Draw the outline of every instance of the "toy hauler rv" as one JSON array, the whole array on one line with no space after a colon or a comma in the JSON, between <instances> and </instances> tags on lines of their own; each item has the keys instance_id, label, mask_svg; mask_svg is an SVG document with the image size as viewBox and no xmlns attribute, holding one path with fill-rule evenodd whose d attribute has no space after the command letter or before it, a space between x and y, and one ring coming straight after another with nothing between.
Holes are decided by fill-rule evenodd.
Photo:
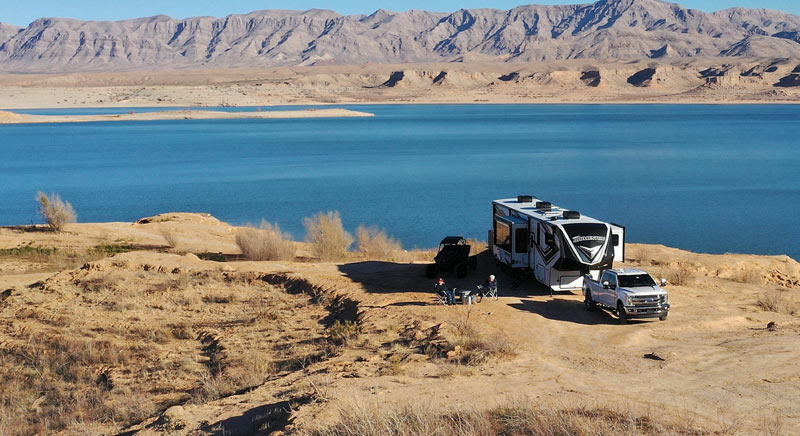
<instances>
[{"instance_id":1,"label":"toy hauler rv","mask_svg":"<svg viewBox=\"0 0 800 436\"><path fill-rule=\"evenodd\" d=\"M516 198L493 200L493 229L489 235L495 260L513 273L532 274L536 280L554 291L582 289L584 275L590 275L595 279L599 278L600 271L612 268L614 261L624 262L625 227L619 225L607 223L582 215L576 211L566 210L532 196L520 196Z\"/></svg>"}]
</instances>

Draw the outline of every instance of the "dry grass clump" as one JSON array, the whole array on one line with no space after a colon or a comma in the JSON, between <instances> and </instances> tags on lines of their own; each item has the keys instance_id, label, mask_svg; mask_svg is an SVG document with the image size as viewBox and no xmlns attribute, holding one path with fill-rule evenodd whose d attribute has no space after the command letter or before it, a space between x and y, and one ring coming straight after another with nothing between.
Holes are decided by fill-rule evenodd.
<instances>
[{"instance_id":1,"label":"dry grass clump","mask_svg":"<svg viewBox=\"0 0 800 436\"><path fill-rule=\"evenodd\" d=\"M0 367L0 384L4 387L0 392L0 434L7 435L51 434L58 430L64 429L77 422L112 421L122 423L132 423L145 418L154 412L155 408L151 402L132 392L126 386L116 387L110 368L128 364L132 361L143 358L144 349L120 349L109 342L49 336L41 333L19 332L17 338L25 341L24 345L5 345L0 351L3 363ZM133 398L140 402L135 408L128 407Z\"/></svg>"},{"instance_id":2,"label":"dry grass clump","mask_svg":"<svg viewBox=\"0 0 800 436\"><path fill-rule=\"evenodd\" d=\"M160 230L160 234L171 249L175 249L179 244L179 238L177 237L177 233L174 229L166 227L162 227Z\"/></svg>"},{"instance_id":3,"label":"dry grass clump","mask_svg":"<svg viewBox=\"0 0 800 436\"><path fill-rule=\"evenodd\" d=\"M330 340L335 344L340 345L344 345L357 338L360 333L360 327L357 322L348 320L341 321L337 319L332 326L328 330Z\"/></svg>"},{"instance_id":4,"label":"dry grass clump","mask_svg":"<svg viewBox=\"0 0 800 436\"><path fill-rule=\"evenodd\" d=\"M374 227L367 227L361 224L356 231L358 252L368 259L393 260L400 258L404 254L402 244L400 241L388 236L385 230Z\"/></svg>"},{"instance_id":5,"label":"dry grass clump","mask_svg":"<svg viewBox=\"0 0 800 436\"><path fill-rule=\"evenodd\" d=\"M630 436L698 436L710 433L679 424L663 423L649 416L637 416L604 408L582 408L561 410L542 407L525 400L518 400L486 411L472 407L444 410L419 404L382 407L357 404L340 410L339 423L323 429L297 432L299 434L311 436L415 436L419 435L440 436L588 436L607 435Z\"/></svg>"},{"instance_id":6,"label":"dry grass clump","mask_svg":"<svg viewBox=\"0 0 800 436\"><path fill-rule=\"evenodd\" d=\"M765 292L760 296L755 304L763 310L790 315L796 315L800 314L800 301L787 290L782 291L776 290Z\"/></svg>"},{"instance_id":7,"label":"dry grass clump","mask_svg":"<svg viewBox=\"0 0 800 436\"><path fill-rule=\"evenodd\" d=\"M36 246L29 242L29 244L17 247L0 249L0 259L12 259L16 261L24 260L32 264L26 272L60 271L66 269L74 269L86 263L122 253L138 249L138 247L130 245L99 245L88 249L78 250Z\"/></svg>"},{"instance_id":8,"label":"dry grass clump","mask_svg":"<svg viewBox=\"0 0 800 436\"><path fill-rule=\"evenodd\" d=\"M289 261L293 260L296 252L296 247L292 239L290 234L281 232L280 228L277 223L273 224L263 220L260 228L249 227L238 230L236 234L236 244L247 259L255 261Z\"/></svg>"},{"instance_id":9,"label":"dry grass clump","mask_svg":"<svg viewBox=\"0 0 800 436\"><path fill-rule=\"evenodd\" d=\"M655 257L654 249L651 245L643 244L631 244L628 249L630 253L631 258L641 264L652 264Z\"/></svg>"},{"instance_id":10,"label":"dry grass clump","mask_svg":"<svg viewBox=\"0 0 800 436\"><path fill-rule=\"evenodd\" d=\"M465 365L480 365L492 359L512 359L517 355L515 345L506 337L499 334L486 339L469 321L469 312L464 321L456 324L448 338L450 346L445 356L452 362Z\"/></svg>"},{"instance_id":11,"label":"dry grass clump","mask_svg":"<svg viewBox=\"0 0 800 436\"><path fill-rule=\"evenodd\" d=\"M77 220L77 215L74 210L72 205L68 202L63 201L58 194L53 193L49 196L42 192L37 192L37 201L39 204L39 212L53 231L61 232L67 224L75 223Z\"/></svg>"},{"instance_id":12,"label":"dry grass clump","mask_svg":"<svg viewBox=\"0 0 800 436\"><path fill-rule=\"evenodd\" d=\"M690 284L695 277L695 271L693 266L683 263L679 263L675 265L671 265L663 270L662 269L663 278L667 279L668 283L679 286L685 286Z\"/></svg>"},{"instance_id":13,"label":"dry grass clump","mask_svg":"<svg viewBox=\"0 0 800 436\"><path fill-rule=\"evenodd\" d=\"M324 262L333 262L345 259L348 253L349 248L354 240L353 236L344 229L339 211L333 211L325 213L321 212L310 218L305 218L304 223L307 233L306 240L312 245L315 256L320 260Z\"/></svg>"},{"instance_id":14,"label":"dry grass clump","mask_svg":"<svg viewBox=\"0 0 800 436\"><path fill-rule=\"evenodd\" d=\"M745 264L738 268L734 271L731 279L736 282L740 283L749 284L763 284L762 270L755 265Z\"/></svg>"}]
</instances>

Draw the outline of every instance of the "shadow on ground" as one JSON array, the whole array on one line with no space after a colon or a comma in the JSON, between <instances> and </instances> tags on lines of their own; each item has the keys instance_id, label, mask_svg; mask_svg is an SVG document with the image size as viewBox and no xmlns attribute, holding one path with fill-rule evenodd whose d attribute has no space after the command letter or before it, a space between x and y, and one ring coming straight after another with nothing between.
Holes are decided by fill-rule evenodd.
<instances>
[{"instance_id":1,"label":"shadow on ground","mask_svg":"<svg viewBox=\"0 0 800 436\"><path fill-rule=\"evenodd\" d=\"M362 285L367 292L376 293L432 292L437 278L431 279L426 276L426 264L422 263L411 264L382 261L365 261L340 265L339 270L351 280ZM493 257L489 251L483 251L477 255L478 259L478 266L475 271L470 270L466 278L459 278L451 271L441 271L437 277L442 277L449 288L466 289L472 289L481 284L492 274L497 277L500 296L507 295L521 296L530 295L543 295L551 293L549 289L535 282L532 278L516 284L510 276L504 273L495 265Z\"/></svg>"},{"instance_id":2,"label":"shadow on ground","mask_svg":"<svg viewBox=\"0 0 800 436\"><path fill-rule=\"evenodd\" d=\"M586 325L614 325L619 324L618 318L607 311L599 309L592 312L586 310L582 301L554 297L545 301L523 300L518 303L509 304L510 307L520 310L535 313L543 317L551 320L568 322ZM645 320L640 320L632 319L627 322L632 324L648 322Z\"/></svg>"}]
</instances>

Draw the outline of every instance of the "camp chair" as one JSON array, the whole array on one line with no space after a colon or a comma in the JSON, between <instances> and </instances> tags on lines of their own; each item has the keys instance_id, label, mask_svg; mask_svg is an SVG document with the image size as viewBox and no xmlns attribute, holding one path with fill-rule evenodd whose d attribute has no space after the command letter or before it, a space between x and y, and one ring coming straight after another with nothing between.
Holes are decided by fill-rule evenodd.
<instances>
[{"instance_id":1,"label":"camp chair","mask_svg":"<svg viewBox=\"0 0 800 436\"><path fill-rule=\"evenodd\" d=\"M492 300L498 300L498 295L497 288L492 289L488 287L486 287L485 292L486 297L490 298Z\"/></svg>"},{"instance_id":2,"label":"camp chair","mask_svg":"<svg viewBox=\"0 0 800 436\"><path fill-rule=\"evenodd\" d=\"M447 296L444 292L440 292L436 289L434 292L434 303L437 304L446 305L447 303Z\"/></svg>"},{"instance_id":3,"label":"camp chair","mask_svg":"<svg viewBox=\"0 0 800 436\"><path fill-rule=\"evenodd\" d=\"M497 290L491 290L489 287L481 285L477 285L477 293L481 298L481 302L484 298L488 298L491 300L498 300Z\"/></svg>"}]
</instances>

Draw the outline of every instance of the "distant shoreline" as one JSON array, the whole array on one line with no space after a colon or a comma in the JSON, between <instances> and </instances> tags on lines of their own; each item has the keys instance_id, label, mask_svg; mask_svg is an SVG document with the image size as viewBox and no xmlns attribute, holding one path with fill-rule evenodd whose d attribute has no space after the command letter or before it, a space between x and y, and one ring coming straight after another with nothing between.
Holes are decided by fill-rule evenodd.
<instances>
[{"instance_id":1,"label":"distant shoreline","mask_svg":"<svg viewBox=\"0 0 800 436\"><path fill-rule=\"evenodd\" d=\"M344 109L331 108L329 109L313 109L282 111L250 112L229 112L206 110L169 110L140 113L116 114L88 115L34 115L0 111L0 124L24 124L93 122L134 121L221 119L277 119L310 118L355 117L371 117L375 114Z\"/></svg>"},{"instance_id":2,"label":"distant shoreline","mask_svg":"<svg viewBox=\"0 0 800 436\"><path fill-rule=\"evenodd\" d=\"M51 106L19 106L0 109L0 114L7 113L33 117L47 117L50 121L9 122L0 116L0 124L17 124L71 122L126 121L145 121L183 119L179 117L148 118L147 115L158 113L188 112L196 116L197 112L224 114L244 114L240 116L197 116L187 119L270 119L353 117L372 117L373 113L345 109L330 109L326 107L343 106L449 106L481 106L503 105L514 106L553 106L557 105L592 106L657 105L694 106L800 106L800 100L796 101L699 101L673 100L641 101L637 100L591 101L573 101L569 100L557 101L548 100L523 102L517 101L453 101L449 102L433 101L421 101L401 102L393 101L321 103L283 103L260 105L189 106L183 105L168 106L152 105L123 105ZM139 114L135 117L127 118L130 114L66 115L39 115L17 114L17 111L40 110L89 110L116 109L122 110L153 109L162 109ZM249 111L229 112L214 110L230 108L245 109L251 108L300 107L313 106L306 110L289 110L283 111L269 110L262 112ZM114 119L55 120L55 118L75 118L82 117L89 118L112 118ZM340 115L333 114L333 110L345 111ZM305 114L315 112L328 111L315 114ZM257 116L251 114L262 114Z\"/></svg>"},{"instance_id":3,"label":"distant shoreline","mask_svg":"<svg viewBox=\"0 0 800 436\"><path fill-rule=\"evenodd\" d=\"M585 60L533 63L432 63L344 65L259 69L162 70L103 73L0 74L0 102L4 109L107 108L155 107L168 109L185 108L359 105L537 104L610 105L636 104L729 105L800 104L800 59L704 59L687 60L594 61ZM642 79L643 72L653 75Z\"/></svg>"}]
</instances>

